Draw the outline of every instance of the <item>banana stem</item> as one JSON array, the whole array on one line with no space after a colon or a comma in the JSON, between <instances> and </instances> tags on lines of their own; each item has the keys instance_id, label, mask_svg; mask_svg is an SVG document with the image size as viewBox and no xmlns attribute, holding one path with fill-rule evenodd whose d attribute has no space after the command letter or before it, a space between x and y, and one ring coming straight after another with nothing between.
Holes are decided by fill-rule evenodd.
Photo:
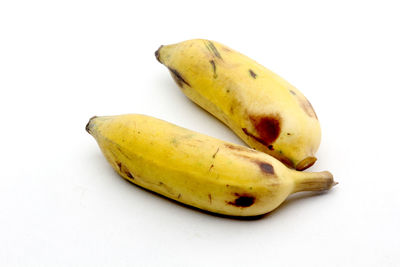
<instances>
[{"instance_id":1,"label":"banana stem","mask_svg":"<svg viewBox=\"0 0 400 267\"><path fill-rule=\"evenodd\" d=\"M333 176L330 172L326 171L322 171L324 172L307 172L299 173L295 177L295 186L293 192L293 193L297 192L306 191L319 191L328 190L330 189L338 183L334 181Z\"/></svg>"}]
</instances>

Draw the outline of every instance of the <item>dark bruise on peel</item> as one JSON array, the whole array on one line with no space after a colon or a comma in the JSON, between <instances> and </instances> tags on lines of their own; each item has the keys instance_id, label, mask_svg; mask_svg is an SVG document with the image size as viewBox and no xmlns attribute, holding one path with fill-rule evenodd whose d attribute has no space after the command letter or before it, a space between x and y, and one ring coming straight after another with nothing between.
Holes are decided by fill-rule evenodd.
<instances>
[{"instance_id":1,"label":"dark bruise on peel","mask_svg":"<svg viewBox=\"0 0 400 267\"><path fill-rule=\"evenodd\" d=\"M280 119L278 116L274 115L271 115L267 116L250 116L250 119L254 127L258 134L258 137L252 134L245 128L242 129L245 134L252 137L261 143L267 146L273 143L279 136L281 130L280 123Z\"/></svg>"},{"instance_id":2,"label":"dark bruise on peel","mask_svg":"<svg viewBox=\"0 0 400 267\"><path fill-rule=\"evenodd\" d=\"M133 175L128 171L124 173L128 176L126 177L128 177L132 179L134 179Z\"/></svg>"},{"instance_id":3,"label":"dark bruise on peel","mask_svg":"<svg viewBox=\"0 0 400 267\"><path fill-rule=\"evenodd\" d=\"M255 197L249 195L243 194L245 195L241 195L237 193L235 193L236 198L237 197L234 201L230 201L226 203L237 207L243 207L241 208L248 207L249 207L254 204L255 200Z\"/></svg>"},{"instance_id":4,"label":"dark bruise on peel","mask_svg":"<svg viewBox=\"0 0 400 267\"><path fill-rule=\"evenodd\" d=\"M296 94L293 90L289 90L292 95L296 95Z\"/></svg>"},{"instance_id":5,"label":"dark bruise on peel","mask_svg":"<svg viewBox=\"0 0 400 267\"><path fill-rule=\"evenodd\" d=\"M213 77L215 80L218 76L216 72L216 65L214 60L211 60L209 61L212 66L213 70Z\"/></svg>"},{"instance_id":6,"label":"dark bruise on peel","mask_svg":"<svg viewBox=\"0 0 400 267\"><path fill-rule=\"evenodd\" d=\"M247 128L242 128L242 131L247 135L254 139L260 143L264 145L268 145L267 144L265 141L249 132Z\"/></svg>"},{"instance_id":7,"label":"dark bruise on peel","mask_svg":"<svg viewBox=\"0 0 400 267\"><path fill-rule=\"evenodd\" d=\"M129 178L134 179L133 175L130 172L121 162L116 162L116 163L119 168L120 172L124 174Z\"/></svg>"},{"instance_id":8,"label":"dark bruise on peel","mask_svg":"<svg viewBox=\"0 0 400 267\"><path fill-rule=\"evenodd\" d=\"M211 41L207 41L207 45L206 45L208 49L212 52L214 56L222 60L222 58L219 52L215 46Z\"/></svg>"},{"instance_id":9,"label":"dark bruise on peel","mask_svg":"<svg viewBox=\"0 0 400 267\"><path fill-rule=\"evenodd\" d=\"M210 204L212 203L212 198L211 194L208 194L208 196Z\"/></svg>"},{"instance_id":10,"label":"dark bruise on peel","mask_svg":"<svg viewBox=\"0 0 400 267\"><path fill-rule=\"evenodd\" d=\"M182 87L184 83L185 84L190 87L190 85L181 75L178 71L172 68L168 67L169 70L172 75L173 78L177 84L181 87Z\"/></svg>"},{"instance_id":11,"label":"dark bruise on peel","mask_svg":"<svg viewBox=\"0 0 400 267\"><path fill-rule=\"evenodd\" d=\"M257 75L253 70L249 69L249 72L252 77L252 78L256 79Z\"/></svg>"},{"instance_id":12,"label":"dark bruise on peel","mask_svg":"<svg viewBox=\"0 0 400 267\"><path fill-rule=\"evenodd\" d=\"M266 174L271 175L275 175L274 167L269 163L258 159L253 156L246 155L242 153L234 153L234 155L245 159L250 161L253 163L257 164L261 171Z\"/></svg>"},{"instance_id":13,"label":"dark bruise on peel","mask_svg":"<svg viewBox=\"0 0 400 267\"><path fill-rule=\"evenodd\" d=\"M257 163L259 166L262 172L269 174L275 174L273 166L271 164L264 162L257 162Z\"/></svg>"}]
</instances>

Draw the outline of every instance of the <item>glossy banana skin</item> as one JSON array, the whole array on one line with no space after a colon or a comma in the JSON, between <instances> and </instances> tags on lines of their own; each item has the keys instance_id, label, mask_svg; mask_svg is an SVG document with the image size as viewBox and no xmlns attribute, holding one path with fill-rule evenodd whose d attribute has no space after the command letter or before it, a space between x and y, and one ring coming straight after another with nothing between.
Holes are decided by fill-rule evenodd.
<instances>
[{"instance_id":1,"label":"glossy banana skin","mask_svg":"<svg viewBox=\"0 0 400 267\"><path fill-rule=\"evenodd\" d=\"M95 138L103 153L113 168L124 178L140 186L185 204L215 213L237 216L252 216L266 213L276 208L292 193L300 191L321 190L328 190L335 184L332 175L328 172L300 172L289 169L276 159L264 153L245 147L226 142L182 128L167 122L148 116L133 114L115 116L93 117L86 126L86 130Z\"/></svg>"},{"instance_id":2,"label":"glossy banana skin","mask_svg":"<svg viewBox=\"0 0 400 267\"><path fill-rule=\"evenodd\" d=\"M313 165L316 160L315 154L319 146L321 138L321 131L318 119L310 103L299 90L271 71L249 58L218 42L200 39L194 39L171 45L161 46L156 52L156 58L169 69L172 76L187 97L222 121L252 148L268 153L283 162L289 167L303 170Z\"/></svg>"}]
</instances>

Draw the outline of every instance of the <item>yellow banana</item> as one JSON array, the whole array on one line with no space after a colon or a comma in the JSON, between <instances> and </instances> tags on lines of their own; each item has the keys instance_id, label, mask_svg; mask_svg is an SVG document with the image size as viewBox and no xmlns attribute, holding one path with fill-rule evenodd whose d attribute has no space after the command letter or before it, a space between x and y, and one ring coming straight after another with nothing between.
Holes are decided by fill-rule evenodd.
<instances>
[{"instance_id":1,"label":"yellow banana","mask_svg":"<svg viewBox=\"0 0 400 267\"><path fill-rule=\"evenodd\" d=\"M321 136L320 124L311 105L301 92L279 76L251 59L219 43L207 40L195 39L171 45L161 46L155 53L158 60L168 68L172 76L187 97L223 122L251 147L269 154L280 160L290 167L303 170L313 165L316 160L315 153L319 147Z\"/></svg>"},{"instance_id":2,"label":"yellow banana","mask_svg":"<svg viewBox=\"0 0 400 267\"><path fill-rule=\"evenodd\" d=\"M97 141L104 155L115 170L124 178L140 186L185 204L216 213L238 216L250 216L263 214L271 211L277 207L286 199L289 194L300 191L329 190L335 183L332 176L329 172L300 172L290 169L274 158L264 153L245 147L226 142L198 133L188 130L158 119L142 115L129 114L116 116L94 117L87 124L86 129Z\"/></svg>"}]
</instances>

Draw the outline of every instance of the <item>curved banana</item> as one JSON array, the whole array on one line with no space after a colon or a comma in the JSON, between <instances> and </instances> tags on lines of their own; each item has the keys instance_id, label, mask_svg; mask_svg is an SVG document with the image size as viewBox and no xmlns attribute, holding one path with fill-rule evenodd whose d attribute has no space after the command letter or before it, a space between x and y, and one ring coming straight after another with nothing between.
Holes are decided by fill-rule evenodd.
<instances>
[{"instance_id":1,"label":"curved banana","mask_svg":"<svg viewBox=\"0 0 400 267\"><path fill-rule=\"evenodd\" d=\"M187 97L223 122L251 147L269 154L280 160L290 167L303 170L313 165L316 160L315 153L319 147L321 136L320 124L311 105L301 92L279 76L251 59L219 43L207 40L195 39L171 45L161 46L156 52L156 58L169 69L173 78Z\"/></svg>"},{"instance_id":2,"label":"curved banana","mask_svg":"<svg viewBox=\"0 0 400 267\"><path fill-rule=\"evenodd\" d=\"M335 184L332 175L328 172L300 172L290 169L274 158L264 153L245 147L226 142L182 128L167 122L147 116L130 114L126 115L99 117L93 117L86 126L86 130L96 139L104 155L115 170L124 178L140 186L185 204L216 213L239 216L250 216L264 214L276 208L286 199L289 194L300 191L328 190Z\"/></svg>"}]
</instances>

